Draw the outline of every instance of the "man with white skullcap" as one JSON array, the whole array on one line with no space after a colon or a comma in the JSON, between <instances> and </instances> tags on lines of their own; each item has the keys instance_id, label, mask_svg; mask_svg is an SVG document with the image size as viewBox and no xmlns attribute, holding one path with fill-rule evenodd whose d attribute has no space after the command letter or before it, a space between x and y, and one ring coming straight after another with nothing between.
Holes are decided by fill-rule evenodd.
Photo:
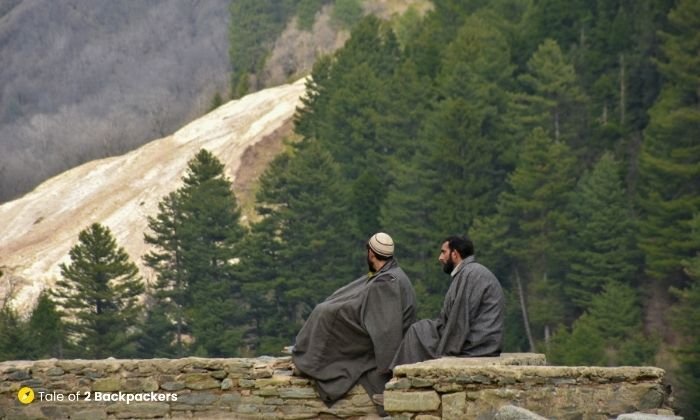
<instances>
[{"instance_id":1,"label":"man with white skullcap","mask_svg":"<svg viewBox=\"0 0 700 420\"><path fill-rule=\"evenodd\" d=\"M316 380L317 390L324 401L329 406L342 397L358 382L362 385L370 397L383 393L384 386L391 377L390 364L406 330L415 320L415 292L410 281L394 257L394 242L388 234L379 231L367 241L367 261L370 272L336 291L323 302L317 305L298 334L292 352L294 364L299 371ZM380 414L384 414L382 406L376 405Z\"/></svg>"}]
</instances>

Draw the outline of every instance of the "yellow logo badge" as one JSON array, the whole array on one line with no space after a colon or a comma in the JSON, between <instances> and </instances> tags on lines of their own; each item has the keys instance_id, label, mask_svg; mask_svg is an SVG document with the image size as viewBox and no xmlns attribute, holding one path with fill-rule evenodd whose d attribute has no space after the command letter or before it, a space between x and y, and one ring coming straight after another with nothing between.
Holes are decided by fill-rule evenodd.
<instances>
[{"instance_id":1,"label":"yellow logo badge","mask_svg":"<svg viewBox=\"0 0 700 420\"><path fill-rule=\"evenodd\" d=\"M19 390L19 391L17 395L18 396L18 400L23 404L27 404L31 403L34 399L35 397L33 389L29 387L24 387Z\"/></svg>"}]
</instances>

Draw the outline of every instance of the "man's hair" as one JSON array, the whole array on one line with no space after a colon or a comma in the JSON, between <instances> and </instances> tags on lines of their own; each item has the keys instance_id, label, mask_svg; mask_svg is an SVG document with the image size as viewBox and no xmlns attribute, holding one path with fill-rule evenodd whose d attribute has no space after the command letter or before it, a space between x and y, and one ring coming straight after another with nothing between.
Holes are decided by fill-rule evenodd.
<instances>
[{"instance_id":1,"label":"man's hair","mask_svg":"<svg viewBox=\"0 0 700 420\"><path fill-rule=\"evenodd\" d=\"M375 252L369 245L369 243L367 243L366 246L367 250L371 251L376 258L381 261L385 261L389 260L393 258L393 256L387 256L381 255Z\"/></svg>"},{"instance_id":2,"label":"man's hair","mask_svg":"<svg viewBox=\"0 0 700 420\"><path fill-rule=\"evenodd\" d=\"M456 250L463 259L468 257L474 254L474 246L472 241L466 236L455 236L448 236L443 242L447 242L450 250Z\"/></svg>"}]
</instances>

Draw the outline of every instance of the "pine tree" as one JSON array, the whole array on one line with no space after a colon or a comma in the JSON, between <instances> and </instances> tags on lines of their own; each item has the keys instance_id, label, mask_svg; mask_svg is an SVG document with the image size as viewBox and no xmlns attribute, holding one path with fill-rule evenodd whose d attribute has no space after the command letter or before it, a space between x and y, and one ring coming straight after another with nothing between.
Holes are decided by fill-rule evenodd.
<instances>
[{"instance_id":1,"label":"pine tree","mask_svg":"<svg viewBox=\"0 0 700 420\"><path fill-rule=\"evenodd\" d=\"M182 340L185 334L185 330L180 330L178 336L173 331L173 322L167 315L167 307L164 303L154 298L151 291L147 289L147 295L145 307L145 314L141 322L141 333L137 340L137 357L142 358L177 358L185 356L187 351ZM179 337L181 341L175 341L174 336Z\"/></svg>"},{"instance_id":2,"label":"pine tree","mask_svg":"<svg viewBox=\"0 0 700 420\"><path fill-rule=\"evenodd\" d=\"M314 66L313 81L308 83L306 97L303 101L304 107L298 110L295 121L297 133L303 135L306 139L315 138L328 150L340 165L344 176L354 179L360 175L358 168L382 167L388 156L394 154L396 145L379 136L378 130L384 114L394 114L386 84L400 63L400 51L394 33L375 17L367 16L354 28L346 45L331 58L324 59Z\"/></svg>"},{"instance_id":3,"label":"pine tree","mask_svg":"<svg viewBox=\"0 0 700 420\"><path fill-rule=\"evenodd\" d=\"M296 131L307 140L313 139L329 152L338 165L342 176L350 183L349 212L352 216L357 238L364 238L379 228L379 213L387 193L387 188L394 180L390 162L396 156L410 156L411 147L405 147L410 141L409 135L415 135L416 122L409 117L414 117L421 106L415 107L409 101L417 97L416 91L422 89L413 83L410 90L393 89L401 80L393 76L401 64L401 53L394 33L376 17L368 16L356 25L346 45L331 58L321 60L314 68L312 82L307 83L307 93L303 101L304 106L296 114Z\"/></svg>"},{"instance_id":4,"label":"pine tree","mask_svg":"<svg viewBox=\"0 0 700 420\"><path fill-rule=\"evenodd\" d=\"M514 95L517 116L522 127L518 130L527 132L536 127L541 127L557 141L563 141L573 147L581 145L582 128L585 121L585 112L580 111L585 107L585 97L578 83L573 65L567 61L558 45L554 40L546 39L532 56L527 63L527 72L518 78L526 92Z\"/></svg>"},{"instance_id":5,"label":"pine tree","mask_svg":"<svg viewBox=\"0 0 700 420\"><path fill-rule=\"evenodd\" d=\"M184 220L180 195L174 191L160 201L158 205L159 213L154 217L148 216L148 231L144 235L144 241L153 247L143 258L146 265L155 271L156 277L155 284L147 290L147 295L151 298L141 344L141 353L154 355L159 354L170 355L183 357L187 352L183 336L189 333L190 322L185 309L192 305L191 295L187 288L187 268L184 261L184 236L183 228Z\"/></svg>"},{"instance_id":6,"label":"pine tree","mask_svg":"<svg viewBox=\"0 0 700 420\"><path fill-rule=\"evenodd\" d=\"M498 200L497 212L476 223L476 227L472 233L477 242L491 243L487 248L489 255L504 254L511 268L507 274L518 291L524 315L528 317L526 328L532 323L540 338L546 338L551 329L565 320L567 310L560 279L563 275L563 266L570 222L565 211L575 180L573 171L575 161L568 146L549 137L542 128L537 128L524 142L515 171L508 178L509 190L502 193ZM530 347L534 347L535 334L530 334Z\"/></svg>"},{"instance_id":7,"label":"pine tree","mask_svg":"<svg viewBox=\"0 0 700 420\"><path fill-rule=\"evenodd\" d=\"M489 213L493 208L498 194L503 188L505 176L513 158L512 147L504 137L507 96L505 88L511 83L511 70L508 44L500 33L481 19L469 17L446 50L445 58L441 64L434 96L430 87L423 89L430 97L438 99L422 106L429 112L420 125L417 139L408 147L413 154L395 162L395 185L389 185L387 198L381 209L381 222L394 233L397 243L401 242L405 268L414 281L421 304L421 316L436 316L449 283L439 273L435 259L440 240L449 234L466 233L476 215Z\"/></svg>"},{"instance_id":8,"label":"pine tree","mask_svg":"<svg viewBox=\"0 0 700 420\"><path fill-rule=\"evenodd\" d=\"M547 355L548 360L557 365L582 366L582 365L597 366L605 365L605 348L604 341L597 330L597 326L588 314L583 314L574 324L570 333L565 327L558 328L551 341Z\"/></svg>"},{"instance_id":9,"label":"pine tree","mask_svg":"<svg viewBox=\"0 0 700 420\"><path fill-rule=\"evenodd\" d=\"M440 309L449 283L442 278L436 261L441 239L447 236L434 228L433 214L436 209L436 201L434 197L433 181L438 175L434 169L425 167L424 157L428 152L427 145L422 144L423 148L418 150L410 161L396 165L395 173L396 179L395 183L389 186L385 202L380 210L380 222L391 235L397 245L396 254L397 258L413 283L419 303L418 316L424 318L436 317Z\"/></svg>"},{"instance_id":10,"label":"pine tree","mask_svg":"<svg viewBox=\"0 0 700 420\"><path fill-rule=\"evenodd\" d=\"M438 178L433 180L436 189L433 193L441 199L437 201L434 225L439 232L466 232L476 216L490 212L503 185L507 171L512 163L512 145L504 141L505 116L507 97L505 88L510 85L512 68L510 64L509 47L503 35L480 19L468 18L447 51L438 80L438 91L445 99L441 101L426 122L422 138L430 144L430 164Z\"/></svg>"},{"instance_id":11,"label":"pine tree","mask_svg":"<svg viewBox=\"0 0 700 420\"><path fill-rule=\"evenodd\" d=\"M646 131L640 158L640 205L643 210L641 217L639 243L646 256L646 273L655 279L682 278L681 261L692 256L693 252L700 248L700 242L691 236L691 220L700 210L700 146L694 133L700 132L700 77L697 71L700 65L700 44L696 30L700 24L700 4L696 1L682 0L668 16L673 30L662 35L664 59L657 62L661 72L666 79L658 100L649 112L651 119Z\"/></svg>"},{"instance_id":12,"label":"pine tree","mask_svg":"<svg viewBox=\"0 0 700 420\"><path fill-rule=\"evenodd\" d=\"M685 268L692 281L686 289L673 289L679 299L679 303L672 311L674 327L683 335L681 343L675 350L679 366L676 372L682 385L680 394L681 404L683 408L682 414L686 417L692 417L700 412L700 339L697 333L697 327L700 323L700 253L684 263ZM696 237L700 231L700 217L696 217L694 223Z\"/></svg>"},{"instance_id":13,"label":"pine tree","mask_svg":"<svg viewBox=\"0 0 700 420\"><path fill-rule=\"evenodd\" d=\"M552 340L549 352L555 362L566 364L586 364L615 366L620 365L643 365L652 363L657 347L657 341L642 334L642 313L638 294L635 289L628 285L611 281L607 283L601 293L594 296L586 312L573 324L571 334L562 327Z\"/></svg>"},{"instance_id":14,"label":"pine tree","mask_svg":"<svg viewBox=\"0 0 700 420\"><path fill-rule=\"evenodd\" d=\"M572 249L569 258L571 268L567 274L566 292L581 309L588 308L593 296L601 292L605 284L611 282L631 285L636 277L640 255L636 248L634 221L622 183L619 165L614 159L611 154L607 153L601 157L591 173L581 179L572 197L575 230L572 234Z\"/></svg>"},{"instance_id":15,"label":"pine tree","mask_svg":"<svg viewBox=\"0 0 700 420\"><path fill-rule=\"evenodd\" d=\"M363 263L359 257L362 253L361 244L353 237L351 219L347 206L349 190L339 175L339 168L330 155L315 142L305 142L294 156L280 155L263 175L257 197L258 209L263 219L253 227L253 241L243 253L246 258L242 263L247 272L245 283L246 301L255 302L258 327L258 340L269 345L289 344L312 308L340 286L357 277ZM280 351L278 347L267 350Z\"/></svg>"},{"instance_id":16,"label":"pine tree","mask_svg":"<svg viewBox=\"0 0 700 420\"><path fill-rule=\"evenodd\" d=\"M29 350L30 357L34 359L43 359L55 357L62 358L63 353L63 349L65 345L64 330L60 315L55 303L52 301L48 292L42 292L39 296L37 303L27 323L28 329L32 333L28 337L27 349Z\"/></svg>"},{"instance_id":17,"label":"pine tree","mask_svg":"<svg viewBox=\"0 0 700 420\"><path fill-rule=\"evenodd\" d=\"M28 339L26 332L26 323L22 321L14 309L5 304L0 310L0 361L13 360L19 360L27 358L26 352Z\"/></svg>"},{"instance_id":18,"label":"pine tree","mask_svg":"<svg viewBox=\"0 0 700 420\"><path fill-rule=\"evenodd\" d=\"M194 338L194 350L198 355L221 356L237 354L245 328L246 318L241 303L241 282L234 264L239 252L238 247L246 231L240 224L240 211L229 180L225 177L223 164L209 151L202 149L188 163L187 173L183 178L184 186L167 196L160 202L158 216L149 218L149 230L144 240L155 247L143 259L156 273L157 279L151 291L145 336L141 340L143 352L164 355L174 352L178 357L191 351L184 343L184 336L191 334Z\"/></svg>"},{"instance_id":19,"label":"pine tree","mask_svg":"<svg viewBox=\"0 0 700 420\"><path fill-rule=\"evenodd\" d=\"M70 264L60 264L62 279L58 280L53 295L58 306L62 308L66 332L74 341L83 357L105 358L109 356L122 357L129 356L134 353L137 319L140 310L137 301L144 288L137 268L123 248L119 248L108 227L95 223L79 233L79 243L72 247L69 253L71 260Z\"/></svg>"}]
</instances>

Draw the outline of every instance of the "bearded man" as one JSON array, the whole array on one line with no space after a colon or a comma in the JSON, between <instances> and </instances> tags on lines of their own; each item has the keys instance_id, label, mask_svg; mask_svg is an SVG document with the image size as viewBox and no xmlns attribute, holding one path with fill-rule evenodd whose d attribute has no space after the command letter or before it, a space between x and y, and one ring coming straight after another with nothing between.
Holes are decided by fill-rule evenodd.
<instances>
[{"instance_id":1,"label":"bearded man","mask_svg":"<svg viewBox=\"0 0 700 420\"><path fill-rule=\"evenodd\" d=\"M438 318L418 321L409 328L391 364L392 369L398 365L414 363L445 356L471 357L500 355L503 339L503 327L505 300L502 288L494 274L485 267L475 261L473 242L465 236L450 236L442 243L439 258L445 272L450 274L452 281L445 298L443 306Z\"/></svg>"},{"instance_id":2,"label":"bearded man","mask_svg":"<svg viewBox=\"0 0 700 420\"><path fill-rule=\"evenodd\" d=\"M291 349L294 365L302 373L316 380L316 388L322 400L329 406L344 395L358 382L362 385L370 397L383 392L385 383L392 377L389 366L406 330L415 320L416 301L413 286L394 257L394 242L388 234L381 232L372 236L367 243L367 261L370 272L336 291L323 302L316 306L297 335L295 344ZM384 414L380 402L375 401L379 413Z\"/></svg>"}]
</instances>

